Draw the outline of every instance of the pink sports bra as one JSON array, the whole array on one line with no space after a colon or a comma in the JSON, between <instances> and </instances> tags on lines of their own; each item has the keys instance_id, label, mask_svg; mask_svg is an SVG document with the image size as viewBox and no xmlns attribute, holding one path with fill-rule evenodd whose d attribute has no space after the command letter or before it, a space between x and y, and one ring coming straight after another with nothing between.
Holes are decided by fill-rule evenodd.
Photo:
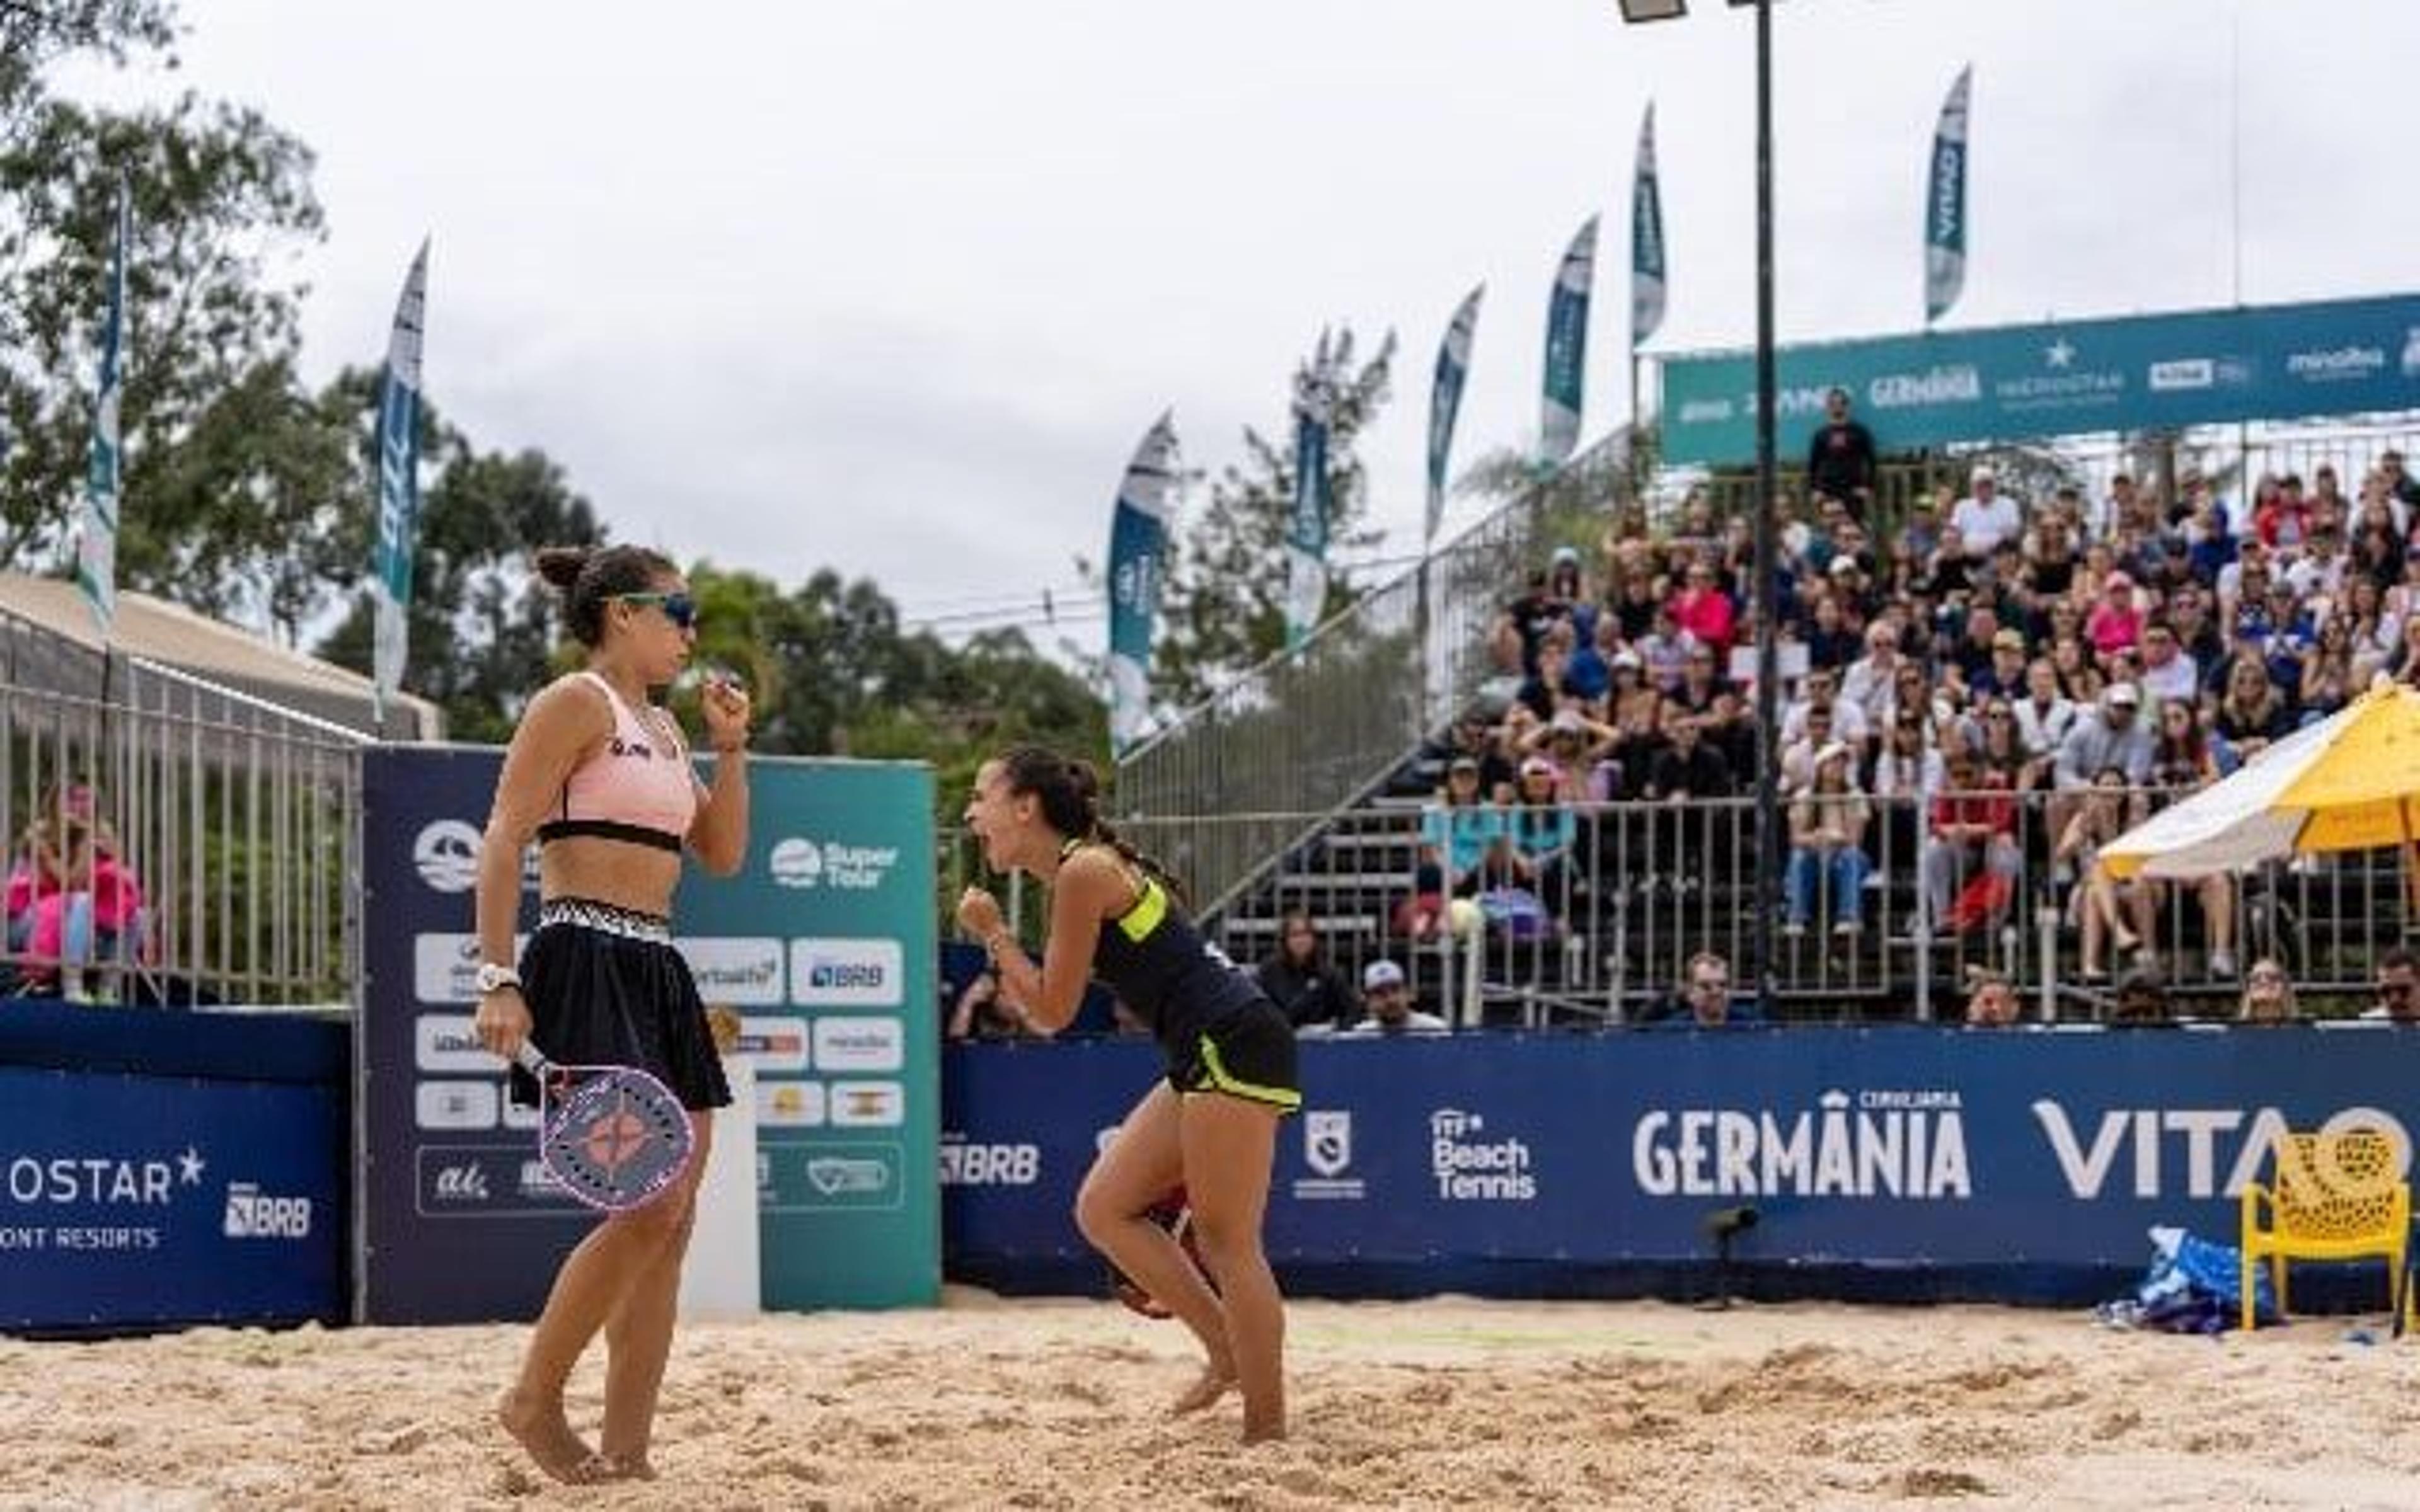
<instances>
[{"instance_id":1,"label":"pink sports bra","mask_svg":"<svg viewBox=\"0 0 2420 1512\"><path fill-rule=\"evenodd\" d=\"M679 852L696 813L696 782L686 744L668 717L649 706L655 718L644 723L599 673L585 671L576 674L586 678L606 693L613 712L614 729L607 741L572 769L564 786L561 814L537 827L540 843L576 836L602 838Z\"/></svg>"}]
</instances>

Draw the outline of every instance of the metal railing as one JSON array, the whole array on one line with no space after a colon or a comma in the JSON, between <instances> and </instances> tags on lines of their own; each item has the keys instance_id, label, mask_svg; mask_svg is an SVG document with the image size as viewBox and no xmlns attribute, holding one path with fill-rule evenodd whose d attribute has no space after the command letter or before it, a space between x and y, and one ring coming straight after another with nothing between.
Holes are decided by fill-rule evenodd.
<instances>
[{"instance_id":1,"label":"metal railing","mask_svg":"<svg viewBox=\"0 0 2420 1512\"><path fill-rule=\"evenodd\" d=\"M1166 821L1165 844L1208 907L1236 895L1305 829L1273 836L1275 848L1239 842L1242 832L1193 815L1310 815L1310 827L1364 795L1497 671L1490 654L1489 630L1526 567L1539 564L1545 492L1536 489L1510 501L1404 574L1376 586L1314 630L1300 648L1272 657L1192 709L1119 762L1114 800L1121 814ZM1618 434L1567 466L1591 462L1622 445Z\"/></svg>"},{"instance_id":2,"label":"metal railing","mask_svg":"<svg viewBox=\"0 0 2420 1512\"><path fill-rule=\"evenodd\" d=\"M2245 520L2248 492L2263 475L2299 474L2308 486L2321 465L2335 468L2344 498L2357 502L2362 476L2389 449L2420 457L2420 428L2408 414L2364 420L2188 428L2156 444L2128 445L2113 435L2065 438L2019 445L1962 445L1916 459L1885 460L1879 468L1866 519L1871 528L1887 532L1906 521L1913 502L1947 487L1962 496L1975 464L2018 453L2041 462L2044 473L2080 488L2087 501L2086 520L2097 520L2118 472L2131 472L2139 483L2174 500L2176 480L2190 467L2225 482L2219 491ZM1750 516L1755 505L1755 479L1743 468L1694 478L1689 486L1704 489L1718 519ZM1804 513L1807 499L1805 469L1784 458L1776 479L1777 498ZM1673 502L1674 487L1664 487L1665 502Z\"/></svg>"},{"instance_id":3,"label":"metal railing","mask_svg":"<svg viewBox=\"0 0 2420 1512\"><path fill-rule=\"evenodd\" d=\"M1781 931L1775 970L1784 1015L1798 1021L1959 1020L1971 989L1987 973L2014 984L2031 1017L2053 1023L2118 1017L2122 992L2159 991L2180 1015L2232 1018L2245 968L2264 955L2283 964L2305 999L2366 993L2379 953L2407 938L2420 914L2411 873L2395 849L2275 863L2215 885L2160 883L2112 889L2111 903L2141 943L2125 949L2111 931L2087 963L2083 918L2095 886L2089 870L2058 858L2055 831L2080 803L2073 795L2038 791L2017 795L2005 840L1988 845L1944 841L1934 830L1930 799L1869 797L1857 862L1826 868L1800 860L1804 928ZM1275 954L1288 913L1310 917L1327 958L1357 986L1368 963L1386 956L1407 969L1420 1005L1463 1026L1635 1023L1670 1002L1691 956L1708 950L1727 960L1736 984L1748 980L1755 856L1752 799L1628 802L1564 806L1569 837L1524 879L1534 911L1472 879L1428 877L1444 810L1394 799L1333 817L1307 813L1156 819L1130 824L1128 838L1171 855L1170 839L1229 828L1232 852L1275 847L1280 862L1249 892L1202 915L1205 935L1249 966ZM943 905L982 871L961 833L943 837ZM1044 923L1041 889L1014 887L1003 897L1023 937L1038 942ZM2140 810L2166 796L2144 791L2123 800ZM1515 810L1481 809L1489 824ZM2010 800L2006 793L1946 797Z\"/></svg>"},{"instance_id":4,"label":"metal railing","mask_svg":"<svg viewBox=\"0 0 2420 1512\"><path fill-rule=\"evenodd\" d=\"M11 891L8 938L0 944L0 989L133 1003L338 1007L349 1001L359 956L360 735L139 658L103 655L7 615L0 619L0 834L8 838Z\"/></svg>"}]
</instances>

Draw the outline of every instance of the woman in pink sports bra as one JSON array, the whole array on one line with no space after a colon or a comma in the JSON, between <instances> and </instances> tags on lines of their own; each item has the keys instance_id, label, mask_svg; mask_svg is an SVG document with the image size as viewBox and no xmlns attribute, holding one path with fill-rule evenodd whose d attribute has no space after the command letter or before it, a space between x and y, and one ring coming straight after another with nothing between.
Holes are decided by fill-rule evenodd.
<instances>
[{"instance_id":1,"label":"woman in pink sports bra","mask_svg":"<svg viewBox=\"0 0 2420 1512\"><path fill-rule=\"evenodd\" d=\"M509 743L482 850L475 916L482 954L475 1027L486 1048L509 1060L527 1039L558 1063L636 1065L662 1080L690 1111L696 1153L674 1188L644 1207L609 1218L589 1233L560 1268L514 1384L498 1407L499 1421L551 1477L570 1483L651 1477L648 1443L675 1322L678 1279L712 1132L711 1110L732 1101L689 967L672 942L669 911L686 847L708 872L730 874L743 860L750 815L745 754L751 707L746 691L723 680L706 686L704 717L715 758L711 786L700 781L677 720L649 696L679 675L695 641L695 605L673 563L654 551L623 546L540 551L537 571L565 596L567 628L588 651L585 668L555 681L533 699ZM562 1398L569 1370L600 1330L608 1341L604 1412L595 1450L568 1424ZM509 963L521 898L521 858L533 838L541 844L539 920L516 968ZM536 1087L516 1069L515 1100L535 1104Z\"/></svg>"}]
</instances>

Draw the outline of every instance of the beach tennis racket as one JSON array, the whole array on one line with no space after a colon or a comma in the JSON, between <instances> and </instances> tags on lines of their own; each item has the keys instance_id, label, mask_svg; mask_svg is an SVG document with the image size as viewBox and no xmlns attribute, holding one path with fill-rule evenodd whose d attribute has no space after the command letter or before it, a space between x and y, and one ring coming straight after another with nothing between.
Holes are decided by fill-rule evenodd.
<instances>
[{"instance_id":1,"label":"beach tennis racket","mask_svg":"<svg viewBox=\"0 0 2420 1512\"><path fill-rule=\"evenodd\" d=\"M1170 1232L1215 1292L1217 1288L1202 1260L1192 1228L1189 1209L1184 1189L1180 1186L1143 1214ZM1174 1314L1145 1288L1111 1264L1109 1270L1112 1297L1131 1310L1149 1319L1167 1319Z\"/></svg>"},{"instance_id":2,"label":"beach tennis racket","mask_svg":"<svg viewBox=\"0 0 2420 1512\"><path fill-rule=\"evenodd\" d=\"M540 1090L539 1153L546 1169L575 1199L603 1211L624 1212L644 1206L669 1189L693 1153L693 1136L688 1115L675 1095L651 1073L626 1066L559 1066L524 1041L516 1061L536 1080Z\"/></svg>"}]
</instances>

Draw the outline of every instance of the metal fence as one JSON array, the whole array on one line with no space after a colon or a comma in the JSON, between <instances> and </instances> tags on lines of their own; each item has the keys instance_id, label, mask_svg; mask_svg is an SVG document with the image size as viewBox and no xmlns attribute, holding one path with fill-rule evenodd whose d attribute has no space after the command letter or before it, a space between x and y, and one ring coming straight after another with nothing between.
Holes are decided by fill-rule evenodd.
<instances>
[{"instance_id":1,"label":"metal fence","mask_svg":"<svg viewBox=\"0 0 2420 1512\"><path fill-rule=\"evenodd\" d=\"M1961 446L1914 459L1885 460L1878 469L1873 498L1866 511L1869 525L1888 532L1907 519L1912 503L1947 487L1962 496L1976 463L2015 457L2032 462L2039 479L2074 485L2094 506L2086 517L2093 521L2118 473L2126 471L2167 500L2178 499L2178 481L2190 469L2216 481L2220 493L2248 521L2248 492L2264 475L2300 475L2308 486L2321 466L2334 468L2345 498L2357 501L2361 478L2389 450L2420 456L2420 429L2410 415L2366 420L2196 427L2159 438L2080 437L2013 445ZM1667 506L1688 486L1705 489L1718 517L1746 517L1755 508L1755 478L1745 468L1711 474L1688 471L1662 489ZM1785 458L1776 475L1776 496L1785 504L1807 502L1805 470Z\"/></svg>"},{"instance_id":2,"label":"metal fence","mask_svg":"<svg viewBox=\"0 0 2420 1512\"><path fill-rule=\"evenodd\" d=\"M2308 1005L2366 993L2378 955L2410 937L2420 911L2405 859L2394 849L2279 863L2219 883L2114 887L2109 902L2140 943L2123 946L2113 930L2087 962L2084 918L2096 886L2089 869L2058 857L2054 827L2076 806L2073 799L2040 792L2018 795L2005 840L1987 845L1943 840L1928 800L1870 798L1857 861L1826 869L1801 859L1805 927L1780 930L1775 969L1784 1015L1804 1021L1958 1020L1974 985L1988 973L2012 983L2032 1018L2088 1022L2119 1016L2121 993L2159 993L2176 1016L2233 1017L2246 968L2262 956L2283 964ZM1634 1023L1671 1001L1691 957L1703 950L1722 956L1745 992L1754 940L1754 803L1736 799L1567 806L1551 824L1569 830L1528 882L1537 911L1476 889L1422 897L1423 867L1435 862L1442 810L1391 799L1335 816L1302 813L1144 820L1128 826L1130 839L1172 856L1186 837L1222 830L1231 854L1267 848L1278 859L1259 884L1202 916L1205 933L1238 963L1256 964L1276 953L1286 915L1308 915L1328 957L1357 986L1366 964L1384 956L1407 968L1421 1006L1465 1026ZM981 878L980 861L960 833L943 837L944 919L959 887ZM1028 941L1042 937L1042 890L1013 887L1004 897ZM2166 796L2141 791L2121 800L2138 812Z\"/></svg>"},{"instance_id":3,"label":"metal fence","mask_svg":"<svg viewBox=\"0 0 2420 1512\"><path fill-rule=\"evenodd\" d=\"M1179 815L1308 815L1312 825L1371 791L1419 740L1497 672L1489 649L1489 629L1526 567L1540 565L1544 494L1537 491L1508 502L1402 576L1373 588L1313 632L1299 649L1276 656L1232 683L1119 762L1114 800L1122 814L1153 817L1202 898L1214 906L1234 896L1269 865L1275 851L1258 846L1259 830ZM1586 465L1621 446L1617 436L1570 465ZM1309 833L1299 829L1274 837L1281 846Z\"/></svg>"},{"instance_id":4,"label":"metal fence","mask_svg":"<svg viewBox=\"0 0 2420 1512\"><path fill-rule=\"evenodd\" d=\"M0 827L9 845L10 917L0 956L0 987L132 1003L339 1007L350 1000L359 951L360 735L135 657L103 656L8 616L0 616ZM124 892L109 879L112 869L134 886Z\"/></svg>"}]
</instances>

